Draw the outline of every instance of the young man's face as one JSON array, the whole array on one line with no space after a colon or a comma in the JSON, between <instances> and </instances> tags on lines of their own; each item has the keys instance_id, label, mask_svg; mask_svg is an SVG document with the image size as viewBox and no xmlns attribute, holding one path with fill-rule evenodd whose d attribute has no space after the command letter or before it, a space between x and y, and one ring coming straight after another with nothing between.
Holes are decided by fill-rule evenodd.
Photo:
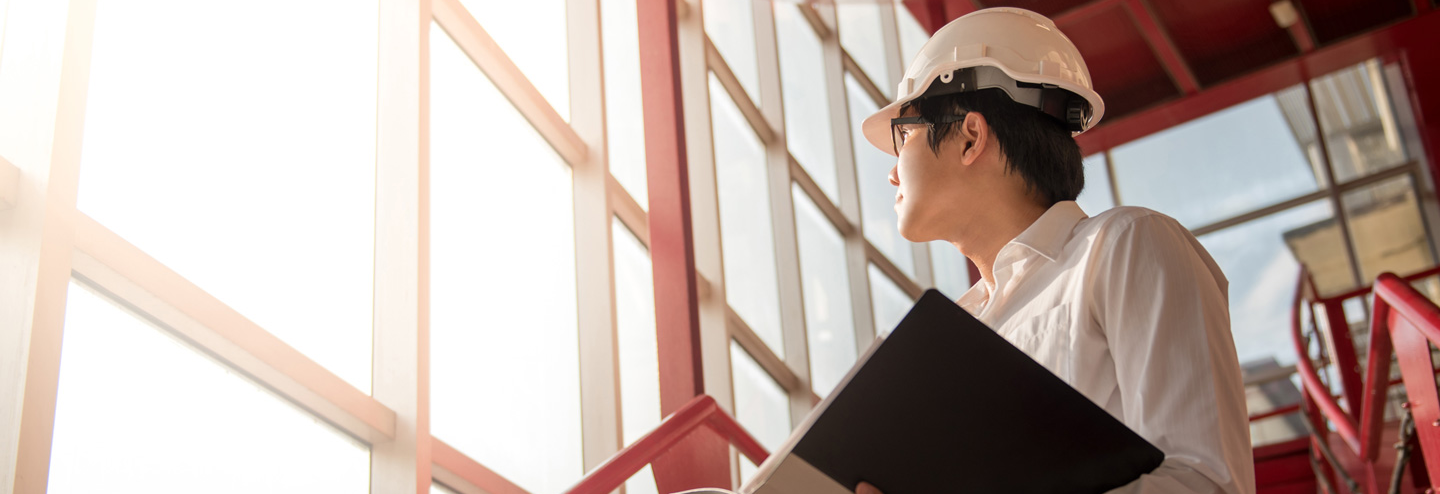
<instances>
[{"instance_id":1,"label":"young man's face","mask_svg":"<svg viewBox=\"0 0 1440 494\"><path fill-rule=\"evenodd\" d=\"M965 222L966 211L974 211L966 205L971 202L973 183L967 179L967 167L962 162L967 140L961 132L954 132L943 141L936 153L930 146L928 125L915 125L909 129L905 144L901 147L896 165L890 172L890 183L897 185L895 209L898 216L898 225L901 236L913 242L923 242L935 240L949 240L954 225Z\"/></svg>"}]
</instances>

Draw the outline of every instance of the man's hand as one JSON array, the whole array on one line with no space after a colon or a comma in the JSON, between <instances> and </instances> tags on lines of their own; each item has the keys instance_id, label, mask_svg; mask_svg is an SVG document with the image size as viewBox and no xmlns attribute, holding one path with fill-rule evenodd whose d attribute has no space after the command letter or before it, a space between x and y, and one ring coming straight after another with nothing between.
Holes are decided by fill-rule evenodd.
<instances>
[{"instance_id":1,"label":"man's hand","mask_svg":"<svg viewBox=\"0 0 1440 494\"><path fill-rule=\"evenodd\" d=\"M874 486L866 482L862 481L857 487L855 494L884 494Z\"/></svg>"}]
</instances>

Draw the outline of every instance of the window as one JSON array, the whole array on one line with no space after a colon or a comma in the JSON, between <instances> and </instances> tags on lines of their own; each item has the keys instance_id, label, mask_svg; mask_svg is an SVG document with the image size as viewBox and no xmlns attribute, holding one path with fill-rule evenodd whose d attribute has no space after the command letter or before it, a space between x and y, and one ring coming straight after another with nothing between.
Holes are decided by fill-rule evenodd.
<instances>
[{"instance_id":1,"label":"window","mask_svg":"<svg viewBox=\"0 0 1440 494\"><path fill-rule=\"evenodd\" d=\"M1171 216L1192 229L1318 190L1321 184L1297 141L1292 125L1303 126L1308 117L1290 119L1292 106L1287 103L1285 113L1277 96L1264 96L1116 148L1111 152L1120 194L1126 204L1148 207Z\"/></svg>"},{"instance_id":2,"label":"window","mask_svg":"<svg viewBox=\"0 0 1440 494\"><path fill-rule=\"evenodd\" d=\"M902 53L901 63L903 69L908 69L909 65L913 62L923 46L930 39L930 33L920 25L911 12L901 0L895 0L893 4L895 9L899 35L899 40Z\"/></svg>"},{"instance_id":3,"label":"window","mask_svg":"<svg viewBox=\"0 0 1440 494\"><path fill-rule=\"evenodd\" d=\"M877 335L888 335L900 322L913 306L914 302L898 285L875 266L871 264L868 269L871 293L872 312Z\"/></svg>"},{"instance_id":4,"label":"window","mask_svg":"<svg viewBox=\"0 0 1440 494\"><path fill-rule=\"evenodd\" d=\"M370 391L373 299L378 6L376 1L301 1L262 6L176 0L137 0L97 6L84 129L78 208L88 215L361 390ZM198 18L223 18L227 22L191 22Z\"/></svg>"},{"instance_id":5,"label":"window","mask_svg":"<svg viewBox=\"0 0 1440 494\"><path fill-rule=\"evenodd\" d=\"M1344 247L1337 234L1315 238L1317 230L1322 236L1327 225L1333 225L1333 214L1328 202L1318 201L1200 237L1201 242L1229 280L1230 322L1239 360L1242 364L1272 357L1283 365L1294 363L1296 359L1290 334L1290 304L1294 296L1300 268L1297 258L1304 260L1311 245L1318 245L1325 249L1338 249L1342 257ZM1348 267L1348 259L1341 257L1341 261Z\"/></svg>"},{"instance_id":6,"label":"window","mask_svg":"<svg viewBox=\"0 0 1440 494\"><path fill-rule=\"evenodd\" d=\"M838 178L834 163L834 145L831 133L830 105L826 87L825 57L821 44L809 22L804 18L796 4L777 2L774 6L784 107L786 137L791 153L832 202L838 202Z\"/></svg>"},{"instance_id":7,"label":"window","mask_svg":"<svg viewBox=\"0 0 1440 494\"><path fill-rule=\"evenodd\" d=\"M748 95L759 105L759 78L757 61L756 32L754 18L754 3L743 1L720 1L702 2L704 24L706 33Z\"/></svg>"},{"instance_id":8,"label":"window","mask_svg":"<svg viewBox=\"0 0 1440 494\"><path fill-rule=\"evenodd\" d=\"M841 235L798 185L791 185L795 210L798 246L803 254L799 257L810 364L811 388L817 395L826 396L854 364L857 353L844 240Z\"/></svg>"},{"instance_id":9,"label":"window","mask_svg":"<svg viewBox=\"0 0 1440 494\"><path fill-rule=\"evenodd\" d=\"M1084 172L1084 187L1076 200L1077 203L1086 214L1092 217L1115 207L1106 161L1105 154L1096 154L1085 158L1083 162Z\"/></svg>"},{"instance_id":10,"label":"window","mask_svg":"<svg viewBox=\"0 0 1440 494\"><path fill-rule=\"evenodd\" d=\"M735 414L736 420L747 430L769 451L776 451L789 436L791 427L789 398L785 390L774 381L758 363L735 342L730 342L730 354ZM753 474L753 469L742 466L741 479L749 479Z\"/></svg>"},{"instance_id":11,"label":"window","mask_svg":"<svg viewBox=\"0 0 1440 494\"><path fill-rule=\"evenodd\" d=\"M837 2L835 6L839 22L838 30L841 43L844 48L854 59L871 81L888 97L893 98L896 81L892 80L889 65L893 56L887 51L889 46L882 23L885 18L883 10L888 7L879 2Z\"/></svg>"},{"instance_id":12,"label":"window","mask_svg":"<svg viewBox=\"0 0 1440 494\"><path fill-rule=\"evenodd\" d=\"M1342 183L1405 163L1407 158L1403 136L1395 117L1379 62L1373 59L1364 63L1311 81L1310 88L1315 94L1315 104L1321 125L1325 133L1330 160L1337 182Z\"/></svg>"},{"instance_id":13,"label":"window","mask_svg":"<svg viewBox=\"0 0 1440 494\"><path fill-rule=\"evenodd\" d=\"M855 156L860 195L862 223L865 237L883 254L907 274L914 275L913 255L911 243L902 238L898 231L898 216L894 209L896 190L888 181L888 173L895 166L896 158L872 146L859 131L865 118L877 111L878 107L854 78L847 74L846 82L853 150Z\"/></svg>"},{"instance_id":14,"label":"window","mask_svg":"<svg viewBox=\"0 0 1440 494\"><path fill-rule=\"evenodd\" d=\"M106 492L131 493L189 493L204 485L204 491L222 493L369 493L369 449L248 380L205 357L92 292L72 283L68 292L48 489L51 494Z\"/></svg>"},{"instance_id":15,"label":"window","mask_svg":"<svg viewBox=\"0 0 1440 494\"><path fill-rule=\"evenodd\" d=\"M627 446L654 429L661 421L658 354L651 260L645 247L618 219L612 219L612 228L614 250L616 315L621 397L622 443ZM626 482L627 494L656 493L654 478L648 467Z\"/></svg>"},{"instance_id":16,"label":"window","mask_svg":"<svg viewBox=\"0 0 1440 494\"><path fill-rule=\"evenodd\" d=\"M781 329L775 251L764 148L756 135L713 74L710 78L710 101L714 143L715 169L718 193L726 299L730 305L776 354L784 355Z\"/></svg>"},{"instance_id":17,"label":"window","mask_svg":"<svg viewBox=\"0 0 1440 494\"><path fill-rule=\"evenodd\" d=\"M569 121L569 103L567 18L565 7L566 0L530 0L523 2L504 0L460 0L464 6L561 116Z\"/></svg>"},{"instance_id":18,"label":"window","mask_svg":"<svg viewBox=\"0 0 1440 494\"><path fill-rule=\"evenodd\" d=\"M559 492L582 476L575 260L570 169L437 25L431 29L431 174L430 178L431 396L432 434L529 491L540 494Z\"/></svg>"},{"instance_id":19,"label":"window","mask_svg":"<svg viewBox=\"0 0 1440 494\"><path fill-rule=\"evenodd\" d=\"M934 241L929 243L932 264L934 273L935 287L952 300L956 300L970 288L973 282L969 277L969 269L967 259L954 245L946 241Z\"/></svg>"},{"instance_id":20,"label":"window","mask_svg":"<svg viewBox=\"0 0 1440 494\"><path fill-rule=\"evenodd\" d=\"M1345 193L1342 200L1363 279L1368 285L1380 274L1387 271L1403 275L1415 272L1434 265L1433 254L1416 198L1414 186L1409 176L1401 176L1361 189Z\"/></svg>"},{"instance_id":21,"label":"window","mask_svg":"<svg viewBox=\"0 0 1440 494\"><path fill-rule=\"evenodd\" d=\"M641 206L648 208L647 176L643 119L643 100L641 91L637 7L635 0L602 0L600 4L602 24L607 147L610 172Z\"/></svg>"}]
</instances>

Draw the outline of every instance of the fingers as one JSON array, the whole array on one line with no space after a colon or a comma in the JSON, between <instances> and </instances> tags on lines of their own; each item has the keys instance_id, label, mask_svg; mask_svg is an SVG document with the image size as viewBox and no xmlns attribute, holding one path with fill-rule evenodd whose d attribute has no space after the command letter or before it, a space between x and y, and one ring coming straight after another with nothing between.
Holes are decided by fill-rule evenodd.
<instances>
[{"instance_id":1,"label":"fingers","mask_svg":"<svg viewBox=\"0 0 1440 494\"><path fill-rule=\"evenodd\" d=\"M862 481L856 488L855 494L883 494L879 489L872 485L866 482Z\"/></svg>"}]
</instances>

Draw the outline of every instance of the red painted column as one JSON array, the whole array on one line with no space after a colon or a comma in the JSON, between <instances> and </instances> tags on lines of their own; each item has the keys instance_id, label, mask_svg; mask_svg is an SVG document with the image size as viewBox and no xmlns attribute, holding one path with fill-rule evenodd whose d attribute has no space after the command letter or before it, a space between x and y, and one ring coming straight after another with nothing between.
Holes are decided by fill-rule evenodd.
<instances>
[{"instance_id":1,"label":"red painted column","mask_svg":"<svg viewBox=\"0 0 1440 494\"><path fill-rule=\"evenodd\" d=\"M675 0L637 0L641 77L649 205L648 222L654 286L662 415L670 415L696 396L704 393L697 293L679 56L678 26ZM699 428L652 463L659 492L666 493L702 487L730 487L729 442L708 428Z\"/></svg>"}]
</instances>

